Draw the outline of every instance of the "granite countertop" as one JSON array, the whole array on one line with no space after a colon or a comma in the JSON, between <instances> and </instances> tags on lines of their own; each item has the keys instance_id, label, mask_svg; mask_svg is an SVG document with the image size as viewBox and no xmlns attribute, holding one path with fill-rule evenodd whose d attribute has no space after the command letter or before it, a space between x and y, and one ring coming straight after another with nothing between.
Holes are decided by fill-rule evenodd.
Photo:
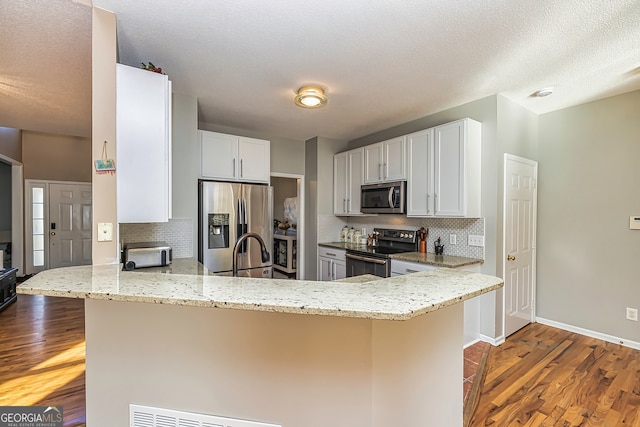
<instances>
[{"instance_id":1,"label":"granite countertop","mask_svg":"<svg viewBox=\"0 0 640 427\"><path fill-rule=\"evenodd\" d=\"M395 260L426 264L449 268L454 268L483 263L485 260L458 256L448 255L439 255L437 256L433 253L406 252L404 253L394 254L390 255L391 260ZM361 245L343 242L326 242L317 244L321 246L345 250L366 250L366 247Z\"/></svg>"},{"instance_id":2,"label":"granite countertop","mask_svg":"<svg viewBox=\"0 0 640 427\"><path fill-rule=\"evenodd\" d=\"M390 320L405 320L452 305L502 287L503 280L493 276L447 269L439 269L384 279L375 277L353 278L330 282L225 277L209 275L208 271L194 260L174 260L170 268L147 269L123 271L119 265L81 266L47 270L37 274L17 287L17 293L25 294L191 306L358 318ZM186 271L191 274L181 274Z\"/></svg>"}]
</instances>

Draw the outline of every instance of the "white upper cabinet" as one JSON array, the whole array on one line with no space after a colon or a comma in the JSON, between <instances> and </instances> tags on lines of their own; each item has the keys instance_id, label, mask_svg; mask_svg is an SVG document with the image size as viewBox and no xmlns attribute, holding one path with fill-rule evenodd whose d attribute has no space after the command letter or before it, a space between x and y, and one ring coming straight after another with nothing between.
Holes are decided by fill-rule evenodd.
<instances>
[{"instance_id":1,"label":"white upper cabinet","mask_svg":"<svg viewBox=\"0 0 640 427\"><path fill-rule=\"evenodd\" d=\"M358 148L347 152L339 153L334 156L334 214L343 216L354 215L360 215L360 201L361 187L363 180L363 166L364 148Z\"/></svg>"},{"instance_id":2,"label":"white upper cabinet","mask_svg":"<svg viewBox=\"0 0 640 427\"><path fill-rule=\"evenodd\" d=\"M407 188L407 216L468 217L481 217L481 176L480 172L481 160L481 124L471 119L464 119L407 135L409 172Z\"/></svg>"},{"instance_id":3,"label":"white upper cabinet","mask_svg":"<svg viewBox=\"0 0 640 427\"><path fill-rule=\"evenodd\" d=\"M200 130L201 154L201 176L204 178L237 181L268 183L270 179L270 141Z\"/></svg>"},{"instance_id":4,"label":"white upper cabinet","mask_svg":"<svg viewBox=\"0 0 640 427\"><path fill-rule=\"evenodd\" d=\"M148 222L167 222L171 215L171 83L166 75L124 65L116 64L116 150L117 218L119 223Z\"/></svg>"},{"instance_id":5,"label":"white upper cabinet","mask_svg":"<svg viewBox=\"0 0 640 427\"><path fill-rule=\"evenodd\" d=\"M464 119L434 128L434 192L435 202L434 206L435 216L465 217L481 217L481 124L471 119Z\"/></svg>"},{"instance_id":6,"label":"white upper cabinet","mask_svg":"<svg viewBox=\"0 0 640 427\"><path fill-rule=\"evenodd\" d=\"M407 179L406 168L406 146L404 136L373 144L364 147L365 162L364 179L365 184L373 183L403 180Z\"/></svg>"},{"instance_id":7,"label":"white upper cabinet","mask_svg":"<svg viewBox=\"0 0 640 427\"><path fill-rule=\"evenodd\" d=\"M407 216L432 216L434 213L434 189L433 160L434 150L433 137L434 133L433 129L427 129L406 136L408 160L407 203Z\"/></svg>"}]
</instances>

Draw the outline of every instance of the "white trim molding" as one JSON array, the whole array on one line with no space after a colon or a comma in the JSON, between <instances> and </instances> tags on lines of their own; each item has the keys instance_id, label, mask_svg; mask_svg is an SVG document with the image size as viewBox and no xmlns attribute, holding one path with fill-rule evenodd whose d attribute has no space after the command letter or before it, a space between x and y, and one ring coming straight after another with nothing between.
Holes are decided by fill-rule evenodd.
<instances>
[{"instance_id":1,"label":"white trim molding","mask_svg":"<svg viewBox=\"0 0 640 427\"><path fill-rule=\"evenodd\" d=\"M538 323L576 333L593 338L635 349L640 351L640 342L629 340L615 336L567 324L548 319L537 317L536 320Z\"/></svg>"},{"instance_id":2,"label":"white trim molding","mask_svg":"<svg viewBox=\"0 0 640 427\"><path fill-rule=\"evenodd\" d=\"M480 341L486 342L494 346L498 346L504 343L505 339L504 335L494 338L481 334L480 333L479 340Z\"/></svg>"}]
</instances>

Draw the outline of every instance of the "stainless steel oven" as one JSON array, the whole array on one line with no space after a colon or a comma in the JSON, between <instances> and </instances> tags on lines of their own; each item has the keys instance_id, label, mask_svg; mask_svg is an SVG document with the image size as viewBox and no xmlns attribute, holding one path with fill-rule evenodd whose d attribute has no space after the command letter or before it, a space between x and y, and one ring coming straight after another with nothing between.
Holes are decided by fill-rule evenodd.
<instances>
[{"instance_id":1,"label":"stainless steel oven","mask_svg":"<svg viewBox=\"0 0 640 427\"><path fill-rule=\"evenodd\" d=\"M346 261L347 277L351 277L370 274L385 278L390 276L391 267L390 266L390 258L386 257L382 258L356 253L350 251L346 253Z\"/></svg>"},{"instance_id":2,"label":"stainless steel oven","mask_svg":"<svg viewBox=\"0 0 640 427\"><path fill-rule=\"evenodd\" d=\"M346 255L346 273L347 277L352 277L366 274L370 274L382 277L390 277L391 273L391 255L406 252L412 252L417 251L417 232L412 230L380 229L374 227L374 233L376 245L357 248L347 250Z\"/></svg>"}]
</instances>

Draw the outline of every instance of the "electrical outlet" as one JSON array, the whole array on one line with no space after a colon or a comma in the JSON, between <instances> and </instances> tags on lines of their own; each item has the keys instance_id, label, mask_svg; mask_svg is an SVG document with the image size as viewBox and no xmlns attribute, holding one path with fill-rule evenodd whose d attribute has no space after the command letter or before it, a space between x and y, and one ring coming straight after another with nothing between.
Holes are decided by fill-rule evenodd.
<instances>
[{"instance_id":1,"label":"electrical outlet","mask_svg":"<svg viewBox=\"0 0 640 427\"><path fill-rule=\"evenodd\" d=\"M457 244L457 235L455 234L450 234L450 244L453 245Z\"/></svg>"},{"instance_id":2,"label":"electrical outlet","mask_svg":"<svg viewBox=\"0 0 640 427\"><path fill-rule=\"evenodd\" d=\"M638 309L634 308L631 308L627 307L626 310L626 319L629 320L634 321L638 321Z\"/></svg>"},{"instance_id":3,"label":"electrical outlet","mask_svg":"<svg viewBox=\"0 0 640 427\"><path fill-rule=\"evenodd\" d=\"M473 246L484 247L484 236L476 235L469 235L468 238L468 244L469 246Z\"/></svg>"}]
</instances>

